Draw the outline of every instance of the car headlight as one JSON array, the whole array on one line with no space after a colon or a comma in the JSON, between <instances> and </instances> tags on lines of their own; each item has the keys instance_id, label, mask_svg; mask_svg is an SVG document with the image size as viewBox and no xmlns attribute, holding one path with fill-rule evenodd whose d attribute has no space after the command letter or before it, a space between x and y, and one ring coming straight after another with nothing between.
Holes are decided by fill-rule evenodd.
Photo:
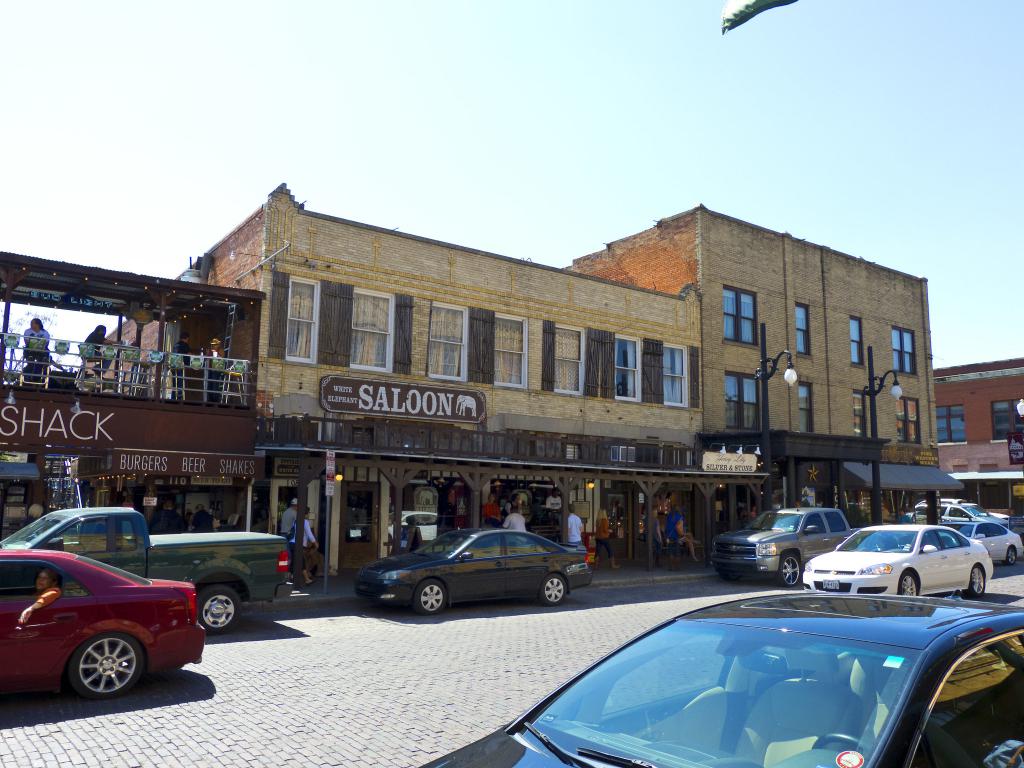
<instances>
[{"instance_id":1,"label":"car headlight","mask_svg":"<svg viewBox=\"0 0 1024 768\"><path fill-rule=\"evenodd\" d=\"M757 556L774 556L778 554L777 549L777 545L774 543L768 543L764 544L756 544L756 552Z\"/></svg>"},{"instance_id":2,"label":"car headlight","mask_svg":"<svg viewBox=\"0 0 1024 768\"><path fill-rule=\"evenodd\" d=\"M395 570L393 571L387 571L382 574L381 578L386 581L400 580L402 572Z\"/></svg>"},{"instance_id":3,"label":"car headlight","mask_svg":"<svg viewBox=\"0 0 1024 768\"><path fill-rule=\"evenodd\" d=\"M858 571L858 575L887 575L892 573L893 569L892 565L888 564L880 564L862 568Z\"/></svg>"}]
</instances>

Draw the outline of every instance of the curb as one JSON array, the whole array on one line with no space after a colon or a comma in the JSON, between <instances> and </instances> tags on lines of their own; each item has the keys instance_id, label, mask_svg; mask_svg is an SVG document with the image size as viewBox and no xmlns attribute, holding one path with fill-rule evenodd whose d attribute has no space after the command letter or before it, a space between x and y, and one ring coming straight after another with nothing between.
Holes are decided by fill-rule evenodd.
<instances>
[{"instance_id":1,"label":"curb","mask_svg":"<svg viewBox=\"0 0 1024 768\"><path fill-rule=\"evenodd\" d=\"M697 581L716 578L716 574L713 571L707 574L702 572L683 574L656 574L624 578L612 581L594 580L589 587L596 588L611 588L637 586L646 586L660 584Z\"/></svg>"},{"instance_id":2,"label":"curb","mask_svg":"<svg viewBox=\"0 0 1024 768\"><path fill-rule=\"evenodd\" d=\"M269 602L252 603L247 606L249 611L261 613L283 612L293 609L332 605L345 602L354 606L368 604L365 600L354 594L335 593L329 594L300 592L289 597ZM613 581L595 580L588 587L597 589L620 588L677 583L685 583L715 578L715 572L708 573L702 572L670 574L654 574L617 579Z\"/></svg>"}]
</instances>

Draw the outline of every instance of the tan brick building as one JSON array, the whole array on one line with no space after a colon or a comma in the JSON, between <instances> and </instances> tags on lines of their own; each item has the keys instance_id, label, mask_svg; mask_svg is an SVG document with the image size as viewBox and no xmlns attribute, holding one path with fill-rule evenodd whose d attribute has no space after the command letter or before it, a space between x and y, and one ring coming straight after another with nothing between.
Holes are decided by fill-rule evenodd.
<instances>
[{"instance_id":1,"label":"tan brick building","mask_svg":"<svg viewBox=\"0 0 1024 768\"><path fill-rule=\"evenodd\" d=\"M395 521L418 513L431 531L478 524L493 493L498 510L507 504L523 504L533 530L565 536L563 508L571 505L588 518L588 531L602 512L608 514L618 556L642 556L653 494L672 493L673 504L693 504L693 490L736 481L693 470L692 447L702 429L699 302L696 295L628 285L304 210L282 184L262 207L201 258L202 279L219 284L261 289L268 297L261 319L259 369L265 420L257 442L272 458L269 480L257 497L256 524L274 530L278 515L295 491L303 462L334 449L344 479L336 497L311 495L310 510L321 522L329 518L332 562L353 565L383 553ZM702 542L711 535L711 526L703 519L690 522ZM332 515L317 514L327 504Z\"/></svg>"},{"instance_id":2,"label":"tan brick building","mask_svg":"<svg viewBox=\"0 0 1024 768\"><path fill-rule=\"evenodd\" d=\"M572 270L678 295L700 294L701 304L705 446L735 448L760 442L759 387L754 375L760 364L759 325L765 323L769 357L785 349L791 350L800 383L789 388L779 376L769 380L769 405L775 479L775 504L845 504L852 513L866 509L864 462L880 458L888 520L911 504L918 494L950 481L929 468L935 464L934 388L926 280L699 207L658 222L655 227L608 244L606 250L574 260ZM904 395L895 402L887 393L877 396L878 436L886 445L868 439L868 407L863 391L869 382L865 364L869 347L873 347L876 375L894 368ZM720 500L724 512L738 505L731 495ZM756 499L740 498L740 511Z\"/></svg>"}]
</instances>

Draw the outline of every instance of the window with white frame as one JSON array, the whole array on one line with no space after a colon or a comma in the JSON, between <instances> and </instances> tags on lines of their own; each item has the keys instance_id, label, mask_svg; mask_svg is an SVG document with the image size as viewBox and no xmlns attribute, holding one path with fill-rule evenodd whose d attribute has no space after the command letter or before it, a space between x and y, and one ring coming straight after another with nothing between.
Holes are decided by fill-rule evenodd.
<instances>
[{"instance_id":1,"label":"window with white frame","mask_svg":"<svg viewBox=\"0 0 1024 768\"><path fill-rule=\"evenodd\" d=\"M582 332L579 330L560 327L556 327L555 334L555 391L563 393L576 394L582 393L583 381L583 357Z\"/></svg>"},{"instance_id":2,"label":"window with white frame","mask_svg":"<svg viewBox=\"0 0 1024 768\"><path fill-rule=\"evenodd\" d=\"M353 297L352 332L350 364L352 368L359 368L386 371L390 370L392 319L392 296L355 291Z\"/></svg>"},{"instance_id":3,"label":"window with white frame","mask_svg":"<svg viewBox=\"0 0 1024 768\"><path fill-rule=\"evenodd\" d=\"M319 286L316 282L290 278L289 289L286 358L290 360L302 362L314 362L316 353Z\"/></svg>"},{"instance_id":4,"label":"window with white frame","mask_svg":"<svg viewBox=\"0 0 1024 768\"><path fill-rule=\"evenodd\" d=\"M688 391L686 375L686 349L675 347L663 346L663 402L669 405L684 406L688 405Z\"/></svg>"},{"instance_id":5,"label":"window with white frame","mask_svg":"<svg viewBox=\"0 0 1024 768\"><path fill-rule=\"evenodd\" d=\"M637 382L638 366L637 341L633 339L615 337L615 395L617 399L623 399L634 400L638 399Z\"/></svg>"},{"instance_id":6,"label":"window with white frame","mask_svg":"<svg viewBox=\"0 0 1024 768\"><path fill-rule=\"evenodd\" d=\"M463 308L448 307L434 304L431 311L428 350L428 373L431 377L464 380L466 364L466 341L467 311Z\"/></svg>"},{"instance_id":7,"label":"window with white frame","mask_svg":"<svg viewBox=\"0 0 1024 768\"><path fill-rule=\"evenodd\" d=\"M495 320L495 350L494 383L509 386L522 387L526 386L526 322L520 319L497 316Z\"/></svg>"}]
</instances>

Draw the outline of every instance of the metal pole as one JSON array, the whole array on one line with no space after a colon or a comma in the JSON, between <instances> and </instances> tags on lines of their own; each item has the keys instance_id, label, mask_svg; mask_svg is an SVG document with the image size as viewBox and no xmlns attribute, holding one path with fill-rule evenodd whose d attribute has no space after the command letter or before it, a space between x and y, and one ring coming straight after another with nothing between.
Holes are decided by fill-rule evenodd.
<instances>
[{"instance_id":1,"label":"metal pole","mask_svg":"<svg viewBox=\"0 0 1024 768\"><path fill-rule=\"evenodd\" d=\"M878 435L875 380L873 356L873 346L867 346L867 359L869 382L867 392L869 399L869 409L870 431L872 439L877 439ZM880 525L882 521L882 506L880 476L880 462L876 459L871 462L871 476L872 480L871 495L871 525Z\"/></svg>"},{"instance_id":2,"label":"metal pole","mask_svg":"<svg viewBox=\"0 0 1024 768\"><path fill-rule=\"evenodd\" d=\"M760 339L760 369L761 449L766 475L762 488L762 511L771 510L773 501L772 482L772 455L770 439L768 396L768 361L766 335L766 324L762 322L759 327Z\"/></svg>"},{"instance_id":3,"label":"metal pole","mask_svg":"<svg viewBox=\"0 0 1024 768\"><path fill-rule=\"evenodd\" d=\"M252 519L252 501L254 480L250 480L247 486L246 503L246 514L245 531L251 531Z\"/></svg>"},{"instance_id":4,"label":"metal pole","mask_svg":"<svg viewBox=\"0 0 1024 768\"><path fill-rule=\"evenodd\" d=\"M328 579L330 563L329 564L331 544L331 519L333 515L335 499L340 489L336 486L341 485L332 478L326 478L325 483L335 483L334 496L325 496L327 509L324 511L325 515L325 527L324 540L321 544L322 557L323 561L323 591L325 595L328 593Z\"/></svg>"}]
</instances>

